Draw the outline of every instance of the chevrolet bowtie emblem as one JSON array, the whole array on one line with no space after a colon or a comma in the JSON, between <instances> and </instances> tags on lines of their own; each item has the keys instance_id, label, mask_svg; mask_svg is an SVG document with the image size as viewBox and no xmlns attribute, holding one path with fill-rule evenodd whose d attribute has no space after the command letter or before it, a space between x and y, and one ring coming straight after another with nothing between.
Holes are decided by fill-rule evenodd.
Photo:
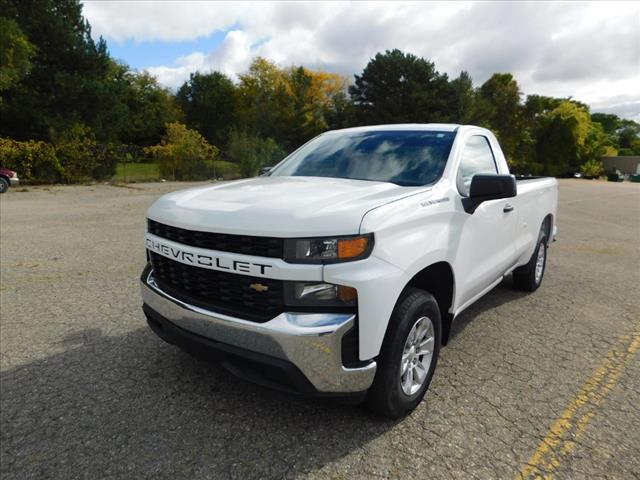
<instances>
[{"instance_id":1,"label":"chevrolet bowtie emblem","mask_svg":"<svg viewBox=\"0 0 640 480\"><path fill-rule=\"evenodd\" d=\"M259 283L254 283L249 285L249 288L253 289L258 292L264 292L270 289L268 288L270 287L261 284Z\"/></svg>"}]
</instances>

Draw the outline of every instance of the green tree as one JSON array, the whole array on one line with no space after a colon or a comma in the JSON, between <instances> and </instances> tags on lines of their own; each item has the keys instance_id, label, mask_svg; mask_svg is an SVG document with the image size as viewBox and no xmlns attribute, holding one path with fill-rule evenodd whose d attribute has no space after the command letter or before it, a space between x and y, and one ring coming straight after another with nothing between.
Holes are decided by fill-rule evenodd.
<instances>
[{"instance_id":1,"label":"green tree","mask_svg":"<svg viewBox=\"0 0 640 480\"><path fill-rule=\"evenodd\" d=\"M640 124L632 120L624 119L621 120L618 132L618 142L620 149L620 155L640 155Z\"/></svg>"},{"instance_id":2,"label":"green tree","mask_svg":"<svg viewBox=\"0 0 640 480\"><path fill-rule=\"evenodd\" d=\"M219 152L218 148L209 144L199 132L187 128L184 124L174 122L166 125L166 133L163 137L160 144L146 148L147 152L155 158L158 163L161 175L170 176L172 180L182 180L210 178L214 176L213 168L215 159Z\"/></svg>"},{"instance_id":3,"label":"green tree","mask_svg":"<svg viewBox=\"0 0 640 480\"><path fill-rule=\"evenodd\" d=\"M220 72L204 73L197 72L190 75L190 79L179 88L176 96L177 102L184 113L187 126L197 130L210 142L222 146L227 144L230 130L234 127L236 119L236 105L235 86L229 78Z\"/></svg>"},{"instance_id":4,"label":"green tree","mask_svg":"<svg viewBox=\"0 0 640 480\"><path fill-rule=\"evenodd\" d=\"M617 150L614 142L614 138L606 134L602 125L602 124L595 122L589 122L588 129L584 142L579 149L580 159L582 162L595 161L599 161L603 155L617 155Z\"/></svg>"},{"instance_id":5,"label":"green tree","mask_svg":"<svg viewBox=\"0 0 640 480\"><path fill-rule=\"evenodd\" d=\"M503 150L507 158L512 158L517 148L520 136L521 122L521 105L520 101L521 93L519 86L511 74L505 73L495 73L480 87L478 93L479 101L483 107L482 115L484 121L494 132L500 141Z\"/></svg>"},{"instance_id":6,"label":"green tree","mask_svg":"<svg viewBox=\"0 0 640 480\"><path fill-rule=\"evenodd\" d=\"M287 149L293 149L328 128L334 100L339 93L344 91L346 79L340 75L321 71L313 71L300 66L295 66L288 69L281 69L274 63L261 58L256 58L247 72L241 75L237 90L238 106L238 125L242 125L244 130L254 136L273 139Z\"/></svg>"},{"instance_id":7,"label":"green tree","mask_svg":"<svg viewBox=\"0 0 640 480\"><path fill-rule=\"evenodd\" d=\"M340 91L332 96L330 102L327 106L325 112L325 117L328 129L337 129L346 128L356 124L355 117L354 107L348 96L344 91Z\"/></svg>"},{"instance_id":8,"label":"green tree","mask_svg":"<svg viewBox=\"0 0 640 480\"><path fill-rule=\"evenodd\" d=\"M257 175L262 167L273 165L284 158L285 153L272 138L262 138L258 136L241 132L231 131L228 153L231 160L237 163L243 176L249 177Z\"/></svg>"},{"instance_id":9,"label":"green tree","mask_svg":"<svg viewBox=\"0 0 640 480\"><path fill-rule=\"evenodd\" d=\"M287 88L285 74L276 64L258 56L252 63L246 73L240 75L237 90L239 124L248 132L254 135L281 139L286 108L290 98L287 93Z\"/></svg>"},{"instance_id":10,"label":"green tree","mask_svg":"<svg viewBox=\"0 0 640 480\"><path fill-rule=\"evenodd\" d=\"M126 112L123 112L122 118L126 119L126 123L118 133L117 137L121 141L127 143L146 146L155 144L159 142L164 132L166 124L182 120L183 114L174 97L170 91L160 86L154 77L145 72L134 72L128 71L126 77L126 88L122 94L122 101L126 106Z\"/></svg>"},{"instance_id":11,"label":"green tree","mask_svg":"<svg viewBox=\"0 0 640 480\"><path fill-rule=\"evenodd\" d=\"M452 88L454 109L451 121L455 123L465 124L470 123L472 119L476 93L473 84L472 79L468 72L462 71L459 76L450 82Z\"/></svg>"},{"instance_id":12,"label":"green tree","mask_svg":"<svg viewBox=\"0 0 640 480\"><path fill-rule=\"evenodd\" d=\"M640 124L630 119L623 119L614 114L594 113L591 116L592 121L601 125L604 132L608 137L607 144L608 145L618 150L620 155L640 155Z\"/></svg>"},{"instance_id":13,"label":"green tree","mask_svg":"<svg viewBox=\"0 0 640 480\"><path fill-rule=\"evenodd\" d=\"M89 23L82 17L82 6L78 0L0 0L0 9L6 17L16 22L28 39L37 49L33 59L30 73L20 81L3 92L3 102L0 108L0 135L18 138L51 139L55 132L63 132L75 123L81 123L91 128L98 140L112 140L126 120L122 118L127 112L118 95L127 83L121 70L109 56L106 44L103 39L93 40Z\"/></svg>"},{"instance_id":14,"label":"green tree","mask_svg":"<svg viewBox=\"0 0 640 480\"><path fill-rule=\"evenodd\" d=\"M379 53L367 64L361 75L355 75L355 83L349 89L359 123L368 124L418 122L448 122L456 110L454 91L448 80L447 75L437 72L433 63L410 54L406 54L396 49L383 53Z\"/></svg>"},{"instance_id":15,"label":"green tree","mask_svg":"<svg viewBox=\"0 0 640 480\"><path fill-rule=\"evenodd\" d=\"M329 127L328 113L334 108L336 98L345 94L346 78L338 74L317 70L310 70L303 67L296 68L292 69L292 75L295 69L298 75L304 78L304 85L303 90L304 94L297 97L302 105L302 109L305 113L304 121L305 123L305 131L302 137L295 139L294 146L297 146L324 131ZM292 85L292 80L289 80Z\"/></svg>"},{"instance_id":16,"label":"green tree","mask_svg":"<svg viewBox=\"0 0 640 480\"><path fill-rule=\"evenodd\" d=\"M621 120L618 116L614 114L598 113L592 113L591 116L591 121L601 124L605 133L612 136L616 135L621 126Z\"/></svg>"},{"instance_id":17,"label":"green tree","mask_svg":"<svg viewBox=\"0 0 640 480\"><path fill-rule=\"evenodd\" d=\"M588 136L591 123L589 113L572 101L564 100L555 109L541 117L536 136L536 151L539 162L544 164L544 174L556 176L561 175L571 169L577 169L581 163L581 154Z\"/></svg>"},{"instance_id":18,"label":"green tree","mask_svg":"<svg viewBox=\"0 0 640 480\"><path fill-rule=\"evenodd\" d=\"M4 17L0 17L0 92L5 90L14 85L29 73L31 69L31 61L35 53L35 48L29 41L15 21Z\"/></svg>"},{"instance_id":19,"label":"green tree","mask_svg":"<svg viewBox=\"0 0 640 480\"><path fill-rule=\"evenodd\" d=\"M527 96L522 109L522 121L526 127L533 127L537 119L542 115L550 112L559 106L563 99L532 94Z\"/></svg>"},{"instance_id":20,"label":"green tree","mask_svg":"<svg viewBox=\"0 0 640 480\"><path fill-rule=\"evenodd\" d=\"M302 67L294 67L289 71L284 73L284 83L286 95L282 97L281 111L282 132L277 132L278 137L280 137L282 143L289 146L293 146L306 140L314 135L318 120L314 116L317 112L314 111L311 104L308 100L312 86L312 76Z\"/></svg>"}]
</instances>

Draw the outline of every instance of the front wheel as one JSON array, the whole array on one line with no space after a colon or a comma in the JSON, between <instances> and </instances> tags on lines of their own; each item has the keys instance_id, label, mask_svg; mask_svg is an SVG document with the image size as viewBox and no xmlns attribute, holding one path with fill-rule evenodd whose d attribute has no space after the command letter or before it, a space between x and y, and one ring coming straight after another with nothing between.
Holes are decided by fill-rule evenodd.
<instances>
[{"instance_id":1,"label":"front wheel","mask_svg":"<svg viewBox=\"0 0 640 480\"><path fill-rule=\"evenodd\" d=\"M378 367L373 384L367 396L366 403L374 411L390 418L398 418L412 411L422 400L430 383L436 366L440 348L441 332L441 318L437 302L432 295L424 291L412 288L407 290L392 314L380 355L377 361Z\"/></svg>"},{"instance_id":2,"label":"front wheel","mask_svg":"<svg viewBox=\"0 0 640 480\"><path fill-rule=\"evenodd\" d=\"M0 176L0 194L3 193L7 192L9 188L9 183L5 178L1 178Z\"/></svg>"}]
</instances>

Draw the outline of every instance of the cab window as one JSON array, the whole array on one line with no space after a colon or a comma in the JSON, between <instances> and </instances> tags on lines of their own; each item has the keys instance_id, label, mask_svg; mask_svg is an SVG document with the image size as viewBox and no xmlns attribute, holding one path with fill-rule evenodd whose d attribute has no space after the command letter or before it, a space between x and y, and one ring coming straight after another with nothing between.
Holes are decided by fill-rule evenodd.
<instances>
[{"instance_id":1,"label":"cab window","mask_svg":"<svg viewBox=\"0 0 640 480\"><path fill-rule=\"evenodd\" d=\"M472 177L477 174L498 174L495 160L488 140L485 136L476 135L469 138L466 143L463 150L461 160L456 179L458 191L463 196L468 196Z\"/></svg>"}]
</instances>

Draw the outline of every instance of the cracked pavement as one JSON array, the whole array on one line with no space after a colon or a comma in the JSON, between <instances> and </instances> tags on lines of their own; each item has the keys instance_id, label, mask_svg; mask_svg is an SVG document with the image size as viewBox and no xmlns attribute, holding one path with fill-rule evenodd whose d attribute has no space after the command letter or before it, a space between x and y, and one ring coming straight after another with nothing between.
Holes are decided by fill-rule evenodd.
<instances>
[{"instance_id":1,"label":"cracked pavement","mask_svg":"<svg viewBox=\"0 0 640 480\"><path fill-rule=\"evenodd\" d=\"M533 294L518 293L507 279L457 319L450 344L444 348L428 394L416 411L402 421L383 420L358 407L301 400L243 382L216 365L203 363L162 342L147 327L140 306L138 278L145 261L143 241L146 208L162 193L187 187L184 183L142 184L126 188L103 185L17 188L0 197L0 472L3 479L52 478L239 478L369 479L374 478L442 478L515 479L553 425L614 347L640 327L640 184L571 180L560 181L559 238L552 246L543 286ZM603 401L593 405L587 426L552 472L555 478L640 479L640 354L630 357Z\"/></svg>"}]
</instances>

